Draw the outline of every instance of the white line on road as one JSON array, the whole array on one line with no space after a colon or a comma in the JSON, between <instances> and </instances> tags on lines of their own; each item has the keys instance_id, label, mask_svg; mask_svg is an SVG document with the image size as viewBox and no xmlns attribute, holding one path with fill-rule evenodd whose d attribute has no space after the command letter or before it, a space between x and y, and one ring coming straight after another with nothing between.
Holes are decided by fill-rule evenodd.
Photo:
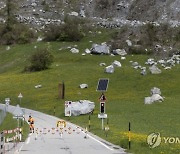
<instances>
[{"instance_id":1,"label":"white line on road","mask_svg":"<svg viewBox=\"0 0 180 154\"><path fill-rule=\"evenodd\" d=\"M29 144L30 142L30 137L28 137L26 141L26 144Z\"/></svg>"}]
</instances>

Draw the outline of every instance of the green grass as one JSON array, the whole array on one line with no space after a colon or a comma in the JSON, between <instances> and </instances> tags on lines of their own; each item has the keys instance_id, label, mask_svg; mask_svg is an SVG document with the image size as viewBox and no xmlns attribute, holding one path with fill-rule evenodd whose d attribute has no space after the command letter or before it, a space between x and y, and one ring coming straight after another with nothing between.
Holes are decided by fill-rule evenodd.
<instances>
[{"instance_id":1,"label":"green grass","mask_svg":"<svg viewBox=\"0 0 180 154\"><path fill-rule=\"evenodd\" d=\"M0 92L1 90L0 100L2 101L7 97L11 97L11 104L15 105L19 103L17 95L21 92L23 95L21 106L44 112L49 114L53 114L53 108L56 107L56 116L63 118L84 127L88 126L88 116L71 117L70 119L64 117L64 101L69 100L76 101L81 99L87 99L95 102L96 105L94 113L91 117L91 132L116 144L127 148L127 141L128 123L131 122L132 128L132 149L129 151L138 154L159 153L178 153L180 146L173 144L164 144L154 149L150 149L146 143L146 136L153 132L160 132L162 136L174 136L179 137L180 119L179 115L180 85L180 65L176 66L171 70L163 70L162 74L154 75L141 76L139 71L133 69L129 62L130 60L137 61L143 65L149 56L145 55L137 55L133 56L129 55L125 61L120 60L119 56L112 57L105 55L90 55L82 56L81 54L86 48L90 48L92 43L88 43L91 40L96 43L100 43L109 40L110 32L103 31L103 34L91 35L85 38L80 42L54 42L50 43L50 47L51 51L55 57L55 61L49 70L33 73L22 73L23 68L28 62L26 59L35 51L34 47L35 45L39 48L48 46L48 43L43 42L24 45L19 45L13 46L10 51L6 51L4 46L0 47ZM99 78L109 78L110 80L108 90L105 94L107 98L106 109L107 114L108 114L110 130L107 137L105 136L105 132L101 130L101 121L96 117L99 112L99 98L101 93L96 92L97 83ZM161 103L157 103L152 105L144 105L144 97L151 95L149 90L155 86L160 88L164 97L165 95L165 101ZM100 67L99 63L104 62L108 65L112 63L114 60L118 60L122 62L122 68L116 68L114 74L108 74L104 73L104 67ZM65 100L58 99L58 83L62 83L64 80L66 92L65 95ZM69 49L59 50L59 48L71 46L75 45L76 43L81 53L77 54L72 54ZM87 83L90 87L87 89L81 89L77 86L82 83ZM38 84L42 84L42 88L38 89L33 88Z\"/></svg>"},{"instance_id":2,"label":"green grass","mask_svg":"<svg viewBox=\"0 0 180 154\"><path fill-rule=\"evenodd\" d=\"M14 120L12 114L8 113L7 114L7 115L4 120L2 124L0 126L0 132L4 130L12 130L16 128L17 128L17 121L15 118ZM20 120L19 122L21 129L22 127L23 132L22 141L26 141L25 140L27 137L29 133L29 126L25 121L24 124L22 120ZM5 136L6 138L14 136L16 134L12 133L14 134L6 134Z\"/></svg>"}]
</instances>

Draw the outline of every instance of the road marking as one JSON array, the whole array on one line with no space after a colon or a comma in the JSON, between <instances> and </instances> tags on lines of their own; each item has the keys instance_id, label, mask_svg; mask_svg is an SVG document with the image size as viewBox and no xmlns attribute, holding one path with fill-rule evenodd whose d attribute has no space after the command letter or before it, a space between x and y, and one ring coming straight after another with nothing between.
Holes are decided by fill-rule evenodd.
<instances>
[{"instance_id":1,"label":"road marking","mask_svg":"<svg viewBox=\"0 0 180 154\"><path fill-rule=\"evenodd\" d=\"M115 150L111 148L100 141L91 136L92 135L87 134L87 136L99 143L108 149L112 151ZM84 132L83 131L83 133L84 133Z\"/></svg>"},{"instance_id":2,"label":"road marking","mask_svg":"<svg viewBox=\"0 0 180 154\"><path fill-rule=\"evenodd\" d=\"M30 137L28 137L26 143L27 144L31 143L30 142Z\"/></svg>"}]
</instances>

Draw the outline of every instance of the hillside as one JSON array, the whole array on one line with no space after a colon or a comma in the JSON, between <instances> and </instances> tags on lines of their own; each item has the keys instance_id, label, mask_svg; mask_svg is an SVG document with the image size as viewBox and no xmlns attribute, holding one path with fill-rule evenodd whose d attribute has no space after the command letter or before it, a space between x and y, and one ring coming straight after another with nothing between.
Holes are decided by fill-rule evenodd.
<instances>
[{"instance_id":1,"label":"hillside","mask_svg":"<svg viewBox=\"0 0 180 154\"><path fill-rule=\"evenodd\" d=\"M180 19L180 0L147 0L149 1L143 0L20 0L17 9L16 15L19 21L32 24L38 26L50 23L50 22L57 23L61 23L66 15L68 14L90 18L101 23L103 18L117 24L128 24L133 21L133 23L149 21L156 22L166 22L170 23L174 26L179 25ZM1 9L4 7L4 2L2 0L0 1ZM77 13L71 13L75 11Z\"/></svg>"},{"instance_id":2,"label":"hillside","mask_svg":"<svg viewBox=\"0 0 180 154\"><path fill-rule=\"evenodd\" d=\"M97 55L81 55L86 48L91 48L92 42L99 43L110 40L109 39L110 32L104 32L101 34L92 34L85 38L80 42L50 42L52 43L40 42L23 45L13 45L8 51L5 45L0 47L0 90L1 92L0 99L2 103L6 97L12 98L10 104L14 105L19 104L18 95L21 91L23 97L20 105L29 108L50 114L54 114L54 106L56 110L55 115L59 117L80 125L84 128L88 126L88 115L84 116L65 118L64 115L64 101L69 100L75 101L80 100L87 99L95 102L96 105L94 113L91 117L91 132L96 134L115 144L122 146L124 148L128 148L128 123L131 122L132 128L132 148L130 152L139 154L150 153L178 153L179 148L179 144L171 144L171 145L163 143L157 149L150 149L146 142L147 135L153 132L160 132L163 137L179 135L179 112L180 88L180 72L179 74L180 65L176 65L170 70L166 70L159 66L162 70L161 74L154 75L149 73L145 76L140 75L140 70L132 68L130 61L136 61L143 66L149 57L154 58L150 55L130 55L126 56L126 60L121 60L121 56ZM36 51L35 46L38 48L49 47L51 52L56 59L50 69L41 72L27 73L22 73L22 71L28 63L28 57ZM107 98L106 113L108 114L110 130L106 138L105 132L101 130L101 121L96 117L99 112L99 101L100 93L96 92L97 83L100 78L109 78L110 80L108 90L105 94ZM147 105L144 104L144 97L145 97L150 95L150 88L157 87L161 89L162 94L165 98L164 102ZM122 67L120 68L116 68L114 74L105 74L103 66L98 65L103 62L109 65L115 60L121 61ZM64 81L66 87L65 100L62 100L58 98L58 84L63 82ZM80 51L80 54L71 54L69 47L74 47L75 44ZM86 83L90 86L86 89L80 89L79 86L82 83ZM39 84L43 85L38 90L34 87Z\"/></svg>"}]
</instances>

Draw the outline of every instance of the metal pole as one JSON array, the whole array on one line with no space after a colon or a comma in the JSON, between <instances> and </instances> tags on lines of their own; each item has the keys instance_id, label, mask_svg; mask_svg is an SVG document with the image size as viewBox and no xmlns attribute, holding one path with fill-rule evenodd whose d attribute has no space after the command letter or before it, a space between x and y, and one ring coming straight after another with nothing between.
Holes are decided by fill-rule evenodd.
<instances>
[{"instance_id":1,"label":"metal pole","mask_svg":"<svg viewBox=\"0 0 180 154\"><path fill-rule=\"evenodd\" d=\"M90 113L89 115L89 132L90 130Z\"/></svg>"},{"instance_id":2,"label":"metal pole","mask_svg":"<svg viewBox=\"0 0 180 154\"><path fill-rule=\"evenodd\" d=\"M102 117L102 131L104 128L104 119Z\"/></svg>"},{"instance_id":3,"label":"metal pole","mask_svg":"<svg viewBox=\"0 0 180 154\"><path fill-rule=\"evenodd\" d=\"M129 121L129 136L128 134L129 138L129 150L131 147L131 125Z\"/></svg>"}]
</instances>

